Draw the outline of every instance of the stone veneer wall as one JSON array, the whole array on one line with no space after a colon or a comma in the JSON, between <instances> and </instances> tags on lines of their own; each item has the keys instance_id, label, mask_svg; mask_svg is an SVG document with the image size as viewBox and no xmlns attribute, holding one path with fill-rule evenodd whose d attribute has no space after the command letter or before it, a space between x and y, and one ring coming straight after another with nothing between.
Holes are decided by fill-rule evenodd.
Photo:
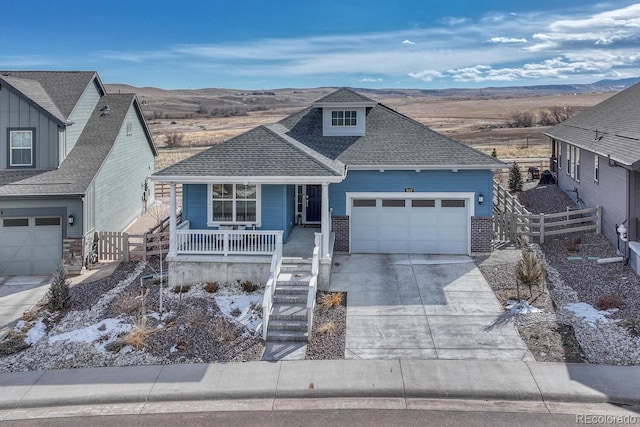
<instances>
[{"instance_id":1,"label":"stone veneer wall","mask_svg":"<svg viewBox=\"0 0 640 427\"><path fill-rule=\"evenodd\" d=\"M493 217L471 217L471 253L486 253L491 252L491 244L493 237Z\"/></svg>"},{"instance_id":2,"label":"stone veneer wall","mask_svg":"<svg viewBox=\"0 0 640 427\"><path fill-rule=\"evenodd\" d=\"M335 234L334 251L342 251L349 252L349 216L332 216L332 225L331 223L332 230Z\"/></svg>"},{"instance_id":3,"label":"stone veneer wall","mask_svg":"<svg viewBox=\"0 0 640 427\"><path fill-rule=\"evenodd\" d=\"M84 267L84 238L68 238L63 240L63 263L66 269L69 274L82 274Z\"/></svg>"}]
</instances>

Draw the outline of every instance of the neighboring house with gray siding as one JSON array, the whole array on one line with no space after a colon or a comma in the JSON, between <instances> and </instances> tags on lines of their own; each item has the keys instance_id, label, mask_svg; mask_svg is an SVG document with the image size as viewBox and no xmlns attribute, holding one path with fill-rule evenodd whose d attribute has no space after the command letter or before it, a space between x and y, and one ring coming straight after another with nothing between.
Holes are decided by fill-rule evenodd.
<instances>
[{"instance_id":1,"label":"neighboring house with gray siding","mask_svg":"<svg viewBox=\"0 0 640 427\"><path fill-rule=\"evenodd\" d=\"M553 170L557 175L558 185L573 199L580 202L584 207L602 206L602 233L617 247L624 249L623 242L618 239L617 227L624 222L628 230L629 241L640 241L640 228L638 224L640 217L640 119L640 84L637 84L580 113L557 125L545 133L551 140Z\"/></svg>"},{"instance_id":2,"label":"neighboring house with gray siding","mask_svg":"<svg viewBox=\"0 0 640 427\"><path fill-rule=\"evenodd\" d=\"M0 275L49 273L54 271L62 260L73 270L80 270L84 264L94 231L121 231L139 216L152 201L153 192L147 179L154 171L155 147L138 102L134 94L107 94L96 72L0 72L0 242Z\"/></svg>"}]
</instances>

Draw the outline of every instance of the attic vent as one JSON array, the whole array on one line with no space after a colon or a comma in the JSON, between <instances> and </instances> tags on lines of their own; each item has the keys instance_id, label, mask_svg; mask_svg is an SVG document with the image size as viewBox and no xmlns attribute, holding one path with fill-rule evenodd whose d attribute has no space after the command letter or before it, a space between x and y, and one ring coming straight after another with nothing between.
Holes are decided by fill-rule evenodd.
<instances>
[{"instance_id":1,"label":"attic vent","mask_svg":"<svg viewBox=\"0 0 640 427\"><path fill-rule=\"evenodd\" d=\"M108 116L110 113L110 107L108 104L99 111L102 111L101 116Z\"/></svg>"}]
</instances>

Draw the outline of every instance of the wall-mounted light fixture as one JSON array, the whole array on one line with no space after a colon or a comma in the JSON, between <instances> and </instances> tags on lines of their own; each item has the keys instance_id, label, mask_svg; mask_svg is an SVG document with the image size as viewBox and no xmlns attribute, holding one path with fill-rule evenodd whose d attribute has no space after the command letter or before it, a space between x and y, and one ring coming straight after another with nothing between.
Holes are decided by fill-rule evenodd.
<instances>
[{"instance_id":1,"label":"wall-mounted light fixture","mask_svg":"<svg viewBox=\"0 0 640 427\"><path fill-rule=\"evenodd\" d=\"M478 204L481 205L484 203L484 196L481 192L478 196Z\"/></svg>"},{"instance_id":2,"label":"wall-mounted light fixture","mask_svg":"<svg viewBox=\"0 0 640 427\"><path fill-rule=\"evenodd\" d=\"M71 224L71 227L74 223L74 217L73 215L69 215L68 218L68 222L70 226Z\"/></svg>"}]
</instances>

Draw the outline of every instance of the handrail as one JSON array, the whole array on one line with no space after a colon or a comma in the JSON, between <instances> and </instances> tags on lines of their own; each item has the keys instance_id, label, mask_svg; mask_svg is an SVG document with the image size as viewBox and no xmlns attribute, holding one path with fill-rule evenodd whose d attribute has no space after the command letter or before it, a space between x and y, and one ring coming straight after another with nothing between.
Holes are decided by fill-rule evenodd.
<instances>
[{"instance_id":1,"label":"handrail","mask_svg":"<svg viewBox=\"0 0 640 427\"><path fill-rule=\"evenodd\" d=\"M312 276L309 282L309 287L307 297L307 302L306 306L308 323L307 326L307 339L311 340L312 335L313 317L316 299L317 285L317 280L319 272L320 244L322 237L322 233L315 233L315 245L313 250L311 270L312 270Z\"/></svg>"},{"instance_id":2,"label":"handrail","mask_svg":"<svg viewBox=\"0 0 640 427\"><path fill-rule=\"evenodd\" d=\"M270 269L270 276L266 283L262 306L263 310L263 322L262 326L263 330L263 340L266 341L267 337L269 318L273 304L273 298L276 288L277 278L280 273L282 262L282 250L273 253Z\"/></svg>"}]
</instances>

